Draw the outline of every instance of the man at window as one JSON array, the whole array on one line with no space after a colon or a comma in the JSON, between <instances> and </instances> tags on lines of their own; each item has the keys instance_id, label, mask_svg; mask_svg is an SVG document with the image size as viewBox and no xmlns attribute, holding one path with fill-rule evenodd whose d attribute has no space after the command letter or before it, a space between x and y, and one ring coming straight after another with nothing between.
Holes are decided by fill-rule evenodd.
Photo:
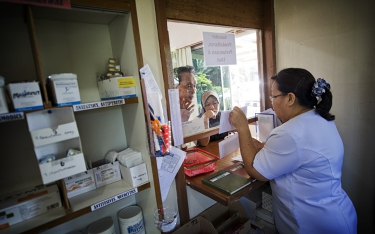
<instances>
[{"instance_id":1,"label":"man at window","mask_svg":"<svg viewBox=\"0 0 375 234\"><path fill-rule=\"evenodd\" d=\"M188 66L179 67L177 71L178 83L179 83L177 87L179 90L180 107L181 117L182 122L184 122L188 121L190 117L194 110L195 105L193 103L196 91L196 83L194 67L187 65Z\"/></svg>"}]
</instances>

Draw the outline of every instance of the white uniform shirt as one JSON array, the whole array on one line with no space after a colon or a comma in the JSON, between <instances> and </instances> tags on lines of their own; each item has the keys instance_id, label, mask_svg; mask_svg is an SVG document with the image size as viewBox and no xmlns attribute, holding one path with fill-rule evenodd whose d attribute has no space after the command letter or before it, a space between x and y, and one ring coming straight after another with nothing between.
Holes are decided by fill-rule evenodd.
<instances>
[{"instance_id":1,"label":"white uniform shirt","mask_svg":"<svg viewBox=\"0 0 375 234\"><path fill-rule=\"evenodd\" d=\"M327 121L312 110L295 117L271 131L266 141L264 148L258 152L254 160L254 166L257 171L269 180L272 188L275 223L279 232L288 234L297 233L310 233L314 234L321 233L356 233L357 219L356 212L351 201L341 186L341 175L344 152L342 140L333 121Z\"/></svg>"}]
</instances>

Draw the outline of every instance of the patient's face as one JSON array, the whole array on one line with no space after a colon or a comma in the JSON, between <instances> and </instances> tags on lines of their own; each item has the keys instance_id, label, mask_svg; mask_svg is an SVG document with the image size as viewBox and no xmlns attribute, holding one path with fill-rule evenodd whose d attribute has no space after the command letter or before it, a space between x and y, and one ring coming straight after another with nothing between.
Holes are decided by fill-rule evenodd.
<instances>
[{"instance_id":1,"label":"patient's face","mask_svg":"<svg viewBox=\"0 0 375 234\"><path fill-rule=\"evenodd\" d=\"M180 85L176 86L179 90L179 97L181 101L184 97L186 101L192 101L194 98L196 90L196 80L194 74L185 72L181 74L181 78L182 78Z\"/></svg>"},{"instance_id":2,"label":"patient's face","mask_svg":"<svg viewBox=\"0 0 375 234\"><path fill-rule=\"evenodd\" d=\"M209 110L212 110L217 116L219 109L219 103L217 99L213 96L209 96L204 104L204 106L205 112Z\"/></svg>"}]
</instances>

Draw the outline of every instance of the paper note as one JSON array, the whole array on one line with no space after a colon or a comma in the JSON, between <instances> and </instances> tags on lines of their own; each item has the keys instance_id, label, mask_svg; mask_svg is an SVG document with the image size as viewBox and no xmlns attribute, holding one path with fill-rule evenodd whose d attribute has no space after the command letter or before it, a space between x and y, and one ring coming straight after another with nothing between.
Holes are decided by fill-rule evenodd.
<instances>
[{"instance_id":1,"label":"paper note","mask_svg":"<svg viewBox=\"0 0 375 234\"><path fill-rule=\"evenodd\" d=\"M281 125L283 123L279 120L281 119L278 119L276 114L272 108L270 108L260 113L265 113L272 114L274 115L274 119L275 127L277 127Z\"/></svg>"},{"instance_id":2,"label":"paper note","mask_svg":"<svg viewBox=\"0 0 375 234\"><path fill-rule=\"evenodd\" d=\"M205 130L204 123L204 118L197 118L191 121L184 122L182 123L183 135L184 137L189 136L195 134L196 134Z\"/></svg>"},{"instance_id":3,"label":"paper note","mask_svg":"<svg viewBox=\"0 0 375 234\"><path fill-rule=\"evenodd\" d=\"M221 111L220 124L219 132L220 134L226 132L230 131L235 129L231 124L229 120L229 118L230 112L233 110L229 110L227 111ZM240 108L245 114L246 116L247 114L247 106L245 106Z\"/></svg>"},{"instance_id":4,"label":"paper note","mask_svg":"<svg viewBox=\"0 0 375 234\"><path fill-rule=\"evenodd\" d=\"M238 134L235 134L220 142L219 143L219 148L220 158L222 158L231 153L240 147L239 142Z\"/></svg>"},{"instance_id":5,"label":"paper note","mask_svg":"<svg viewBox=\"0 0 375 234\"><path fill-rule=\"evenodd\" d=\"M158 93L160 97L161 100L163 97L158 85L157 85L156 81L148 64L145 65L145 66L140 69L141 76L145 81L146 90L147 94L154 93Z\"/></svg>"},{"instance_id":6,"label":"paper note","mask_svg":"<svg viewBox=\"0 0 375 234\"><path fill-rule=\"evenodd\" d=\"M172 129L171 127L173 137L174 145L174 146L178 146L183 144L183 136L182 125L180 109L179 94L179 90L177 89L170 89L168 90L170 109L171 117L171 121Z\"/></svg>"},{"instance_id":7,"label":"paper note","mask_svg":"<svg viewBox=\"0 0 375 234\"><path fill-rule=\"evenodd\" d=\"M269 134L275 127L274 119L274 115L273 114L263 113L255 113L255 115L258 119L257 124L257 129L258 133L259 141L264 142L265 142Z\"/></svg>"},{"instance_id":8,"label":"paper note","mask_svg":"<svg viewBox=\"0 0 375 234\"><path fill-rule=\"evenodd\" d=\"M185 158L186 154L187 153L174 147L171 147L171 154L167 156L162 157L158 157L156 158L157 162L158 173L159 179L160 189L162 197L162 201L164 202L168 194L171 185L174 180L176 175L180 168Z\"/></svg>"}]
</instances>

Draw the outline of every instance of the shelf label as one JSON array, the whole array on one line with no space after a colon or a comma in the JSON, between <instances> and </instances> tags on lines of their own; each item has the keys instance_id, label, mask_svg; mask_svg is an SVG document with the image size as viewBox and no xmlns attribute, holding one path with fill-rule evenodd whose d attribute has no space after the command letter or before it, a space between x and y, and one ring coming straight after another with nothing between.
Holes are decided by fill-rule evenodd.
<instances>
[{"instance_id":1,"label":"shelf label","mask_svg":"<svg viewBox=\"0 0 375 234\"><path fill-rule=\"evenodd\" d=\"M86 103L82 104L73 105L73 110L76 111L74 112L87 110L100 108L107 107L115 106L119 105L123 105L125 104L125 100L123 99L114 99L116 100L111 100L99 102Z\"/></svg>"},{"instance_id":2,"label":"shelf label","mask_svg":"<svg viewBox=\"0 0 375 234\"><path fill-rule=\"evenodd\" d=\"M137 188L134 188L122 193L121 193L117 195L102 201L91 206L91 211L94 211L109 205L127 197L131 196L139 192Z\"/></svg>"},{"instance_id":3,"label":"shelf label","mask_svg":"<svg viewBox=\"0 0 375 234\"><path fill-rule=\"evenodd\" d=\"M24 119L24 112L13 112L15 113L0 114L0 122L4 122L16 120Z\"/></svg>"}]
</instances>

